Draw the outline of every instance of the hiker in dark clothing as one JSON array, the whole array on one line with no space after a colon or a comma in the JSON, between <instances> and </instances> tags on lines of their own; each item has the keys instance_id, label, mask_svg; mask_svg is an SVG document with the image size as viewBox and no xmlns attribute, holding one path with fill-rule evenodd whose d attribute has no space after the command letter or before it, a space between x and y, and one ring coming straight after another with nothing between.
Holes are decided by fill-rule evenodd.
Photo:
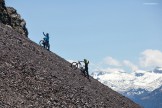
<instances>
[{"instance_id":1,"label":"hiker in dark clothing","mask_svg":"<svg viewBox=\"0 0 162 108\"><path fill-rule=\"evenodd\" d=\"M48 50L50 49L49 46L50 46L49 43L49 34L47 32L46 35L43 31L43 35L46 37L43 38L45 42L44 45L45 43L44 48L46 46Z\"/></svg>"},{"instance_id":2,"label":"hiker in dark clothing","mask_svg":"<svg viewBox=\"0 0 162 108\"><path fill-rule=\"evenodd\" d=\"M87 59L85 59L83 60L85 61L81 61L79 62L84 62L85 66L84 73L85 77L86 75L89 80L88 66L89 62Z\"/></svg>"}]
</instances>

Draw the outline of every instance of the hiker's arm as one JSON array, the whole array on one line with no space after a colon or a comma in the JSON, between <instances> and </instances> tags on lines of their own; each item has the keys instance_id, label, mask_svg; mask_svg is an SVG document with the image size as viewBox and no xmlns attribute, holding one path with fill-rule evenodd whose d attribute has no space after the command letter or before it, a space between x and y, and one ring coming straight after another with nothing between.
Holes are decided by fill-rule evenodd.
<instances>
[{"instance_id":1,"label":"hiker's arm","mask_svg":"<svg viewBox=\"0 0 162 108\"><path fill-rule=\"evenodd\" d=\"M44 32L43 31L43 35L46 36Z\"/></svg>"}]
</instances>

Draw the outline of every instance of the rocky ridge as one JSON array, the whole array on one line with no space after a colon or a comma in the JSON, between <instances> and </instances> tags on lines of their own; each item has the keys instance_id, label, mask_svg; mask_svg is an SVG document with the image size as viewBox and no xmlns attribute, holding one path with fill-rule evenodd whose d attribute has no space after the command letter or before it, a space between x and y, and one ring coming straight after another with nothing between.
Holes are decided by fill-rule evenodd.
<instances>
[{"instance_id":1,"label":"rocky ridge","mask_svg":"<svg viewBox=\"0 0 162 108\"><path fill-rule=\"evenodd\" d=\"M0 22L11 27L21 34L26 36L27 38L28 36L28 31L26 27L26 23L24 19L21 18L21 17L14 8L10 7L6 7L5 5L5 1L4 0L0 0Z\"/></svg>"}]
</instances>

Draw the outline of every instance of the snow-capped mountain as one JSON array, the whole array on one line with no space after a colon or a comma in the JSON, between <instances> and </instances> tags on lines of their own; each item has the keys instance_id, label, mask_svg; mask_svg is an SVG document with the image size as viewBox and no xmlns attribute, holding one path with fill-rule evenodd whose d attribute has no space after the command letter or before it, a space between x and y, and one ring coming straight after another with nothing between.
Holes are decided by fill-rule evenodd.
<instances>
[{"instance_id":1,"label":"snow-capped mountain","mask_svg":"<svg viewBox=\"0 0 162 108\"><path fill-rule=\"evenodd\" d=\"M96 71L91 74L95 79L97 79L104 84L108 86L114 90L122 94L131 99L145 108L161 108L162 103L159 102L162 97L162 68L158 67L157 67L152 71L146 71L140 70L133 72L129 73L122 71ZM157 100L158 99L157 103L155 100ZM157 107L154 107L155 106Z\"/></svg>"},{"instance_id":2,"label":"snow-capped mountain","mask_svg":"<svg viewBox=\"0 0 162 108\"><path fill-rule=\"evenodd\" d=\"M162 73L151 71L153 72L139 70L138 71L130 73L124 72L119 71L111 72L96 71L92 73L92 76L97 79L104 84L108 86L114 90L119 92L123 94L123 93L127 93L127 95L140 94L144 92L142 91L146 91L150 92L158 88L162 85ZM138 90L139 89L141 90ZM135 92L132 92L133 91Z\"/></svg>"}]
</instances>

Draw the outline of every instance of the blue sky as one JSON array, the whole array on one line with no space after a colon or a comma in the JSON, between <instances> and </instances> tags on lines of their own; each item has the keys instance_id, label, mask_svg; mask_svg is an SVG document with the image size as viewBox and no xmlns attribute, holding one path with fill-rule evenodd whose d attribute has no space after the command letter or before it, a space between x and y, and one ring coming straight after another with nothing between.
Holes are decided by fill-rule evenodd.
<instances>
[{"instance_id":1,"label":"blue sky","mask_svg":"<svg viewBox=\"0 0 162 108\"><path fill-rule=\"evenodd\" d=\"M6 0L6 5L14 7L21 15L25 19L27 23L27 27L29 31L29 38L37 43L43 38L42 32L48 32L50 35L50 40L51 50L67 60L81 60L87 58L93 64L100 67L105 68L111 67L112 68L128 68L132 69L132 67L143 68L158 66L162 66L162 61L158 60L162 58L162 6L162 0L25 0L27 1L21 0Z\"/></svg>"}]
</instances>

